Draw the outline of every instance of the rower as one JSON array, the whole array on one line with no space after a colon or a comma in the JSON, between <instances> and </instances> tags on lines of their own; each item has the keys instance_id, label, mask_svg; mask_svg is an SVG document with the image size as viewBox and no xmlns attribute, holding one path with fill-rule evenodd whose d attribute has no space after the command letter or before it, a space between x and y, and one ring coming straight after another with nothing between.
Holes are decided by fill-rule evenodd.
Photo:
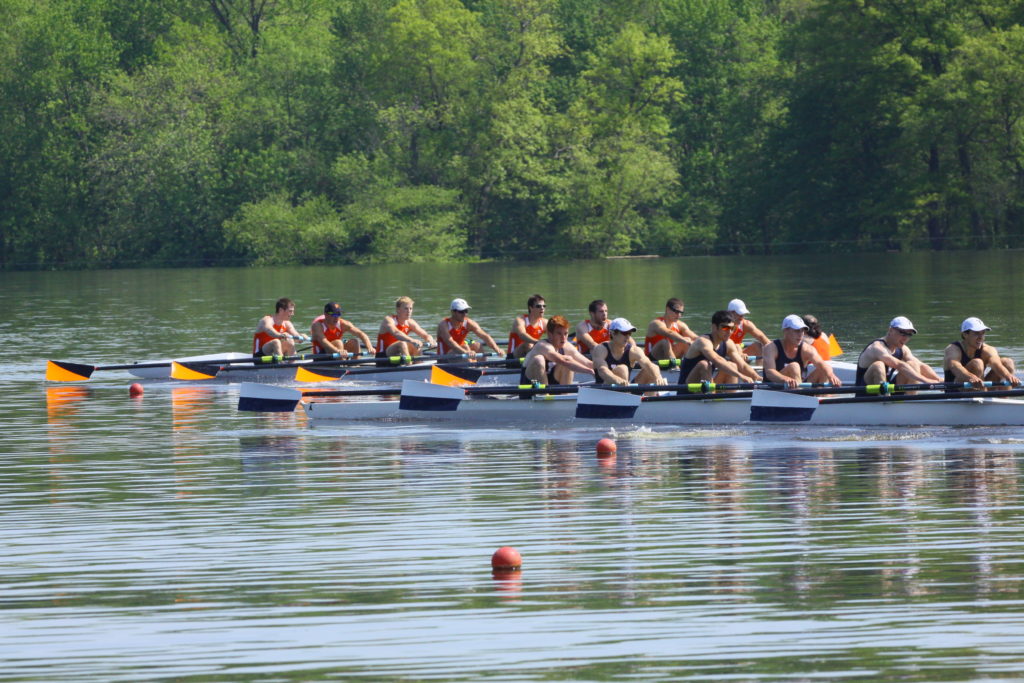
<instances>
[{"instance_id":1,"label":"rower","mask_svg":"<svg viewBox=\"0 0 1024 683\"><path fill-rule=\"evenodd\" d=\"M952 343L947 346L944 353L944 382L968 383L979 389L984 388L984 382L1006 382L1015 387L1020 386L1021 382L1015 374L1015 364L1012 359L1000 357L995 347L985 343L985 335L990 329L978 317L969 317L961 323L961 340Z\"/></svg>"},{"instance_id":2,"label":"rower","mask_svg":"<svg viewBox=\"0 0 1024 683\"><path fill-rule=\"evenodd\" d=\"M763 349L771 342L766 334L759 329L752 321L746 318L750 312L742 299L733 299L727 303L727 309L735 314L737 318L736 328L732 334L731 338L734 343L742 346L744 338L748 335L753 337L755 341L742 348L744 356L761 357Z\"/></svg>"},{"instance_id":3,"label":"rower","mask_svg":"<svg viewBox=\"0 0 1024 683\"><path fill-rule=\"evenodd\" d=\"M609 328L610 324L608 320L608 307L605 301L598 299L591 302L588 307L589 318L579 323L576 328L576 340L577 346L582 353L590 353L595 346L604 342L608 341L610 332Z\"/></svg>"},{"instance_id":4,"label":"rower","mask_svg":"<svg viewBox=\"0 0 1024 683\"><path fill-rule=\"evenodd\" d=\"M275 311L273 315L263 316L259 321L253 337L253 357L294 355L295 351L294 339L303 339L290 320L295 312L295 302L288 298L281 298L275 304Z\"/></svg>"},{"instance_id":5,"label":"rower","mask_svg":"<svg viewBox=\"0 0 1024 683\"><path fill-rule=\"evenodd\" d=\"M403 356L407 357L420 355L422 347L434 345L434 338L421 327L412 317L414 302L409 296L401 296L395 302L396 312L392 315L386 315L379 327L376 349L376 358L386 358L394 356ZM423 341L419 341L413 338L411 334L419 336Z\"/></svg>"},{"instance_id":6,"label":"rower","mask_svg":"<svg viewBox=\"0 0 1024 683\"><path fill-rule=\"evenodd\" d=\"M546 328L547 321L544 315L546 308L545 299L539 294L535 294L528 298L527 304L528 310L527 314L517 317L513 322L508 339L507 354L512 357L523 358L541 338Z\"/></svg>"},{"instance_id":7,"label":"rower","mask_svg":"<svg viewBox=\"0 0 1024 683\"><path fill-rule=\"evenodd\" d=\"M591 352L595 383L630 384L630 372L633 367L638 367L640 371L632 380L635 384L654 384L665 385L666 381L657 365L651 361L633 341L631 335L637 330L627 319L619 317L609 323L609 340L595 345Z\"/></svg>"},{"instance_id":8,"label":"rower","mask_svg":"<svg viewBox=\"0 0 1024 683\"><path fill-rule=\"evenodd\" d=\"M648 326L645 339L645 353L652 359L657 360L681 358L697 335L680 319L684 311L684 304L679 298L670 298L666 303L664 315L652 320Z\"/></svg>"},{"instance_id":9,"label":"rower","mask_svg":"<svg viewBox=\"0 0 1024 683\"><path fill-rule=\"evenodd\" d=\"M940 381L938 376L931 367L917 359L906 344L917 331L906 316L898 316L890 321L889 329L884 337L873 341L864 348L858 358L855 385L878 384L885 382L902 384L915 383L936 383Z\"/></svg>"},{"instance_id":10,"label":"rower","mask_svg":"<svg viewBox=\"0 0 1024 683\"><path fill-rule=\"evenodd\" d=\"M808 314L801 316L807 328L805 335L805 341L813 345L823 360L827 361L831 361L832 350L829 335L824 334L819 321L815 316Z\"/></svg>"},{"instance_id":11,"label":"rower","mask_svg":"<svg viewBox=\"0 0 1024 683\"><path fill-rule=\"evenodd\" d=\"M345 358L349 355L360 356L361 345L368 350L372 347L369 337L359 328L341 317L342 311L339 304L332 301L324 305L324 313L313 320L311 324L312 350L314 354L337 353L341 358ZM356 339L342 340L345 334L352 334Z\"/></svg>"},{"instance_id":12,"label":"rower","mask_svg":"<svg viewBox=\"0 0 1024 683\"><path fill-rule=\"evenodd\" d=\"M785 317L782 323L782 337L763 347L763 359L764 381L774 383L782 383L791 388L797 387L801 382L824 383L840 386L841 382L833 371L829 362L823 359L814 346L803 339L808 326L799 315L792 314Z\"/></svg>"},{"instance_id":13,"label":"rower","mask_svg":"<svg viewBox=\"0 0 1024 683\"><path fill-rule=\"evenodd\" d=\"M740 348L730 337L736 327L737 319L734 313L726 310L719 310L712 315L710 332L695 339L683 357L680 367L679 382L683 385L700 382L733 383L744 381L757 383L761 381L761 377L747 362Z\"/></svg>"},{"instance_id":14,"label":"rower","mask_svg":"<svg viewBox=\"0 0 1024 683\"><path fill-rule=\"evenodd\" d=\"M455 298L450 305L451 315L443 319L438 326L437 333L438 355L468 355L482 352L484 346L478 341L466 341L467 335L471 333L479 338L499 356L505 356L504 351L500 349L493 338L483 330L479 324L468 317L468 311L472 308L463 298Z\"/></svg>"},{"instance_id":15,"label":"rower","mask_svg":"<svg viewBox=\"0 0 1024 683\"><path fill-rule=\"evenodd\" d=\"M520 380L523 384L533 382L544 384L572 384L574 372L592 373L594 367L592 361L581 354L572 343L568 341L569 323L565 317L557 315L546 321L547 336L537 342L526 356Z\"/></svg>"}]
</instances>

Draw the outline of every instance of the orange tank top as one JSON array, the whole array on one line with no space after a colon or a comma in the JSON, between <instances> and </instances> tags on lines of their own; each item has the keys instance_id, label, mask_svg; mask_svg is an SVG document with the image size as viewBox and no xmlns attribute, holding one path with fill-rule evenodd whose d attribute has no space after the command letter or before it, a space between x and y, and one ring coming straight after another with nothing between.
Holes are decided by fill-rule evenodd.
<instances>
[{"instance_id":1,"label":"orange tank top","mask_svg":"<svg viewBox=\"0 0 1024 683\"><path fill-rule=\"evenodd\" d=\"M400 341L398 338L389 332L383 332L378 334L376 349L377 353L383 353L393 344ZM395 316L390 315L386 317L396 320L395 327L402 333L407 335L411 325L407 322L403 325L398 325Z\"/></svg>"},{"instance_id":2,"label":"orange tank top","mask_svg":"<svg viewBox=\"0 0 1024 683\"><path fill-rule=\"evenodd\" d=\"M259 355L264 345L277 338L272 336L268 333L263 331L259 331L254 334L253 341L253 355ZM285 331L285 327L284 323L271 325L277 333L282 333Z\"/></svg>"},{"instance_id":3,"label":"orange tank top","mask_svg":"<svg viewBox=\"0 0 1024 683\"><path fill-rule=\"evenodd\" d=\"M452 322L450 318L446 318L442 321L447 324L450 335L454 343L462 344L468 333L468 326L464 323L457 327L453 327ZM448 348L444 341L439 337L437 341L438 351L441 355L460 350L456 348Z\"/></svg>"},{"instance_id":4,"label":"orange tank top","mask_svg":"<svg viewBox=\"0 0 1024 683\"><path fill-rule=\"evenodd\" d=\"M540 321L544 319L539 319L537 324L533 325L529 325L529 315L523 315L526 330L528 334L537 339L540 339L544 332L544 324ZM515 351L516 347L529 341L521 338L517 333L513 332L509 335L507 353L511 354Z\"/></svg>"},{"instance_id":5,"label":"orange tank top","mask_svg":"<svg viewBox=\"0 0 1024 683\"><path fill-rule=\"evenodd\" d=\"M343 336L345 331L341 326L335 327L328 327L325 322L325 316L321 315L313 321L311 327L319 324L322 328L324 339L328 341L335 341L340 340ZM314 354L328 353L333 352L333 349L325 348L321 347L314 341L312 345L312 350Z\"/></svg>"},{"instance_id":6,"label":"orange tank top","mask_svg":"<svg viewBox=\"0 0 1024 683\"><path fill-rule=\"evenodd\" d=\"M827 361L831 359L829 340L825 334L821 334L818 338L811 340L812 345L816 349L823 360Z\"/></svg>"},{"instance_id":7,"label":"orange tank top","mask_svg":"<svg viewBox=\"0 0 1024 683\"><path fill-rule=\"evenodd\" d=\"M608 327L595 328L592 323L589 319L582 322L588 327L587 332L596 345L610 340L610 333ZM577 339L577 346L581 352L589 352L589 349L585 349L580 341Z\"/></svg>"},{"instance_id":8,"label":"orange tank top","mask_svg":"<svg viewBox=\"0 0 1024 683\"><path fill-rule=\"evenodd\" d=\"M745 319L744 321L740 321L732 332L730 336L731 341L739 345L742 344L742 340L744 339L746 332L745 323Z\"/></svg>"},{"instance_id":9,"label":"orange tank top","mask_svg":"<svg viewBox=\"0 0 1024 683\"><path fill-rule=\"evenodd\" d=\"M666 338L664 335L655 335L651 336L646 336L644 345L645 353L649 355L653 352L653 348L662 340ZM681 334L682 330L678 326L679 322L678 321L667 326L670 329ZM665 319L662 315L662 317L656 318L664 323Z\"/></svg>"}]
</instances>

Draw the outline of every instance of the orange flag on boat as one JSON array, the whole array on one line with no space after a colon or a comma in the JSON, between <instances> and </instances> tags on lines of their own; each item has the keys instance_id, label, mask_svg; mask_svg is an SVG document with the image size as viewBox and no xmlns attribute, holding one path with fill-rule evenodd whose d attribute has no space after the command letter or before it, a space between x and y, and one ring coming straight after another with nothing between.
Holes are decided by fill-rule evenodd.
<instances>
[{"instance_id":1,"label":"orange flag on boat","mask_svg":"<svg viewBox=\"0 0 1024 683\"><path fill-rule=\"evenodd\" d=\"M836 339L834 334L829 334L829 339L828 337L830 355L833 357L843 354L843 350Z\"/></svg>"}]
</instances>

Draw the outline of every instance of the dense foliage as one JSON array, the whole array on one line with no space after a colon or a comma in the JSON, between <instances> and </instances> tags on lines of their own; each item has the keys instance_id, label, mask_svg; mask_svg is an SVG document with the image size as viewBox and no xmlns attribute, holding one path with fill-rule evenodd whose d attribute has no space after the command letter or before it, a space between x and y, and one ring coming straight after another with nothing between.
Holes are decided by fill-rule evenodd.
<instances>
[{"instance_id":1,"label":"dense foliage","mask_svg":"<svg viewBox=\"0 0 1024 683\"><path fill-rule=\"evenodd\" d=\"M1024 4L1005 0L84 0L0 0L0 268L360 262L618 255L1021 246L1024 203Z\"/></svg>"}]
</instances>

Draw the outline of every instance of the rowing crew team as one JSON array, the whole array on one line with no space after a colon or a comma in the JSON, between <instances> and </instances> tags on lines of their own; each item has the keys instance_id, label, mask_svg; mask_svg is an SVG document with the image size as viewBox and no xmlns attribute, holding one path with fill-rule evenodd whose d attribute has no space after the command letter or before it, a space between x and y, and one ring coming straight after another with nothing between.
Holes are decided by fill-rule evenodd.
<instances>
[{"instance_id":1,"label":"rowing crew team","mask_svg":"<svg viewBox=\"0 0 1024 683\"><path fill-rule=\"evenodd\" d=\"M602 299L589 304L589 318L576 325L575 344L569 338L570 323L560 314L545 319L546 301L537 293L527 300L527 313L514 319L505 350L468 315L471 306L461 297L451 301L450 315L439 322L436 339L412 319L414 301L406 295L395 300L396 313L387 315L379 325L376 357L419 356L422 348L437 344L439 356L464 356L482 352L483 345L469 337L473 334L498 355L524 358L522 381L550 384L572 384L573 372L593 373L597 383L628 384L632 367L640 370L632 381L638 384L666 384L656 361L678 359L681 384L712 382L720 384L767 381L794 387L803 382L842 384L831 367L829 339L814 316L788 315L782 320L782 336L772 341L748 317L749 311L742 300L734 299L711 317L709 334L696 335L681 319L685 307L678 297L667 300L664 314L649 322L643 348L631 339L636 329L626 318L608 319L608 306ZM1020 385L1013 360L1000 357L995 348L983 342L989 328L975 316L963 320L960 339L945 348L943 379L912 353L906 342L917 332L909 318L899 316L891 320L886 335L867 344L857 360L856 385L887 383L899 384L953 382L983 388L986 381ZM330 301L309 327L313 353L337 353L341 358L359 354L360 343L371 349L370 339L362 330L341 317L341 307ZM284 297L276 302L275 313L261 318L254 335L253 356L286 356L295 354L294 339L305 339L291 323L296 304ZM750 356L762 358L763 378L746 360ZM744 346L745 337L754 341Z\"/></svg>"}]
</instances>

